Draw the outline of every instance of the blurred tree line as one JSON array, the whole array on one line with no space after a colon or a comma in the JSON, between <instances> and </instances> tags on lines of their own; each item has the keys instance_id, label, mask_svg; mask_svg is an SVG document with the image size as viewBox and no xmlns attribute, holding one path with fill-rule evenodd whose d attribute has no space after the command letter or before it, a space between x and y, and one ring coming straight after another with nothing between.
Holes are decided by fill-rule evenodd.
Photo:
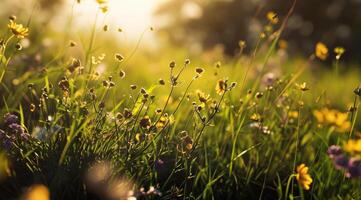
<instances>
[{"instance_id":1,"label":"blurred tree line","mask_svg":"<svg viewBox=\"0 0 361 200\"><path fill-rule=\"evenodd\" d=\"M179 44L198 45L204 49L211 48L218 44L223 44L225 53L233 55L237 52L239 39L247 41L248 46L254 46L257 39L267 23L266 14L269 10L276 12L282 21L292 5L293 0L169 0L160 6L157 10L155 14L161 23L162 27L159 31L163 33L174 43ZM325 43L330 47L330 52L334 46L342 46L346 48L346 58L350 60L360 62L361 54L361 0L298 0L295 10L282 37L294 51L302 51L307 55L314 51L314 43L321 41Z\"/></svg>"}]
</instances>

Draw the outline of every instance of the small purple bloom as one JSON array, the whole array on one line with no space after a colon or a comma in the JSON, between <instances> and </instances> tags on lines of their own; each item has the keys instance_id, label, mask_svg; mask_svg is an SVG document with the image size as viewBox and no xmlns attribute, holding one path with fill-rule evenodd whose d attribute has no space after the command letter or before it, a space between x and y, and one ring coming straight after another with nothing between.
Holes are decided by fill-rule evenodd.
<instances>
[{"instance_id":1,"label":"small purple bloom","mask_svg":"<svg viewBox=\"0 0 361 200\"><path fill-rule=\"evenodd\" d=\"M22 140L27 140L31 137L30 136L21 125L13 123L14 124L9 125L9 127L13 133L14 133L18 136L20 136Z\"/></svg>"},{"instance_id":2,"label":"small purple bloom","mask_svg":"<svg viewBox=\"0 0 361 200\"><path fill-rule=\"evenodd\" d=\"M333 145L329 147L327 151L327 155L328 154L330 158L333 158L342 154L342 150L340 146L334 145Z\"/></svg>"},{"instance_id":3,"label":"small purple bloom","mask_svg":"<svg viewBox=\"0 0 361 200\"><path fill-rule=\"evenodd\" d=\"M267 86L270 86L271 85L275 82L276 78L275 74L270 72L270 73L265 74L262 78L262 83Z\"/></svg>"},{"instance_id":4,"label":"small purple bloom","mask_svg":"<svg viewBox=\"0 0 361 200\"><path fill-rule=\"evenodd\" d=\"M348 163L347 171L346 173L346 177L350 178L354 178L361 177L361 160L358 160L354 158L351 158Z\"/></svg>"},{"instance_id":5,"label":"small purple bloom","mask_svg":"<svg viewBox=\"0 0 361 200\"><path fill-rule=\"evenodd\" d=\"M10 125L15 123L16 124L20 123L19 122L18 117L16 115L9 113L8 113L4 115L4 122L6 125Z\"/></svg>"},{"instance_id":6,"label":"small purple bloom","mask_svg":"<svg viewBox=\"0 0 361 200\"><path fill-rule=\"evenodd\" d=\"M20 134L20 137L24 140L29 140L30 136L27 132L22 132L24 133Z\"/></svg>"},{"instance_id":7,"label":"small purple bloom","mask_svg":"<svg viewBox=\"0 0 361 200\"><path fill-rule=\"evenodd\" d=\"M6 135L6 133L2 130L0 128L0 143L1 141L0 146L1 146L5 149L9 150L11 148L12 144L12 140L14 139Z\"/></svg>"},{"instance_id":8,"label":"small purple bloom","mask_svg":"<svg viewBox=\"0 0 361 200\"><path fill-rule=\"evenodd\" d=\"M12 141L8 138L4 138L3 143L3 148L7 150L10 150L12 146Z\"/></svg>"},{"instance_id":9,"label":"small purple bloom","mask_svg":"<svg viewBox=\"0 0 361 200\"><path fill-rule=\"evenodd\" d=\"M9 127L14 133L15 131L15 133L20 135L24 133L25 131L21 125L14 123L12 124L10 124Z\"/></svg>"},{"instance_id":10,"label":"small purple bloom","mask_svg":"<svg viewBox=\"0 0 361 200\"><path fill-rule=\"evenodd\" d=\"M333 158L333 162L335 166L336 169L344 169L348 167L349 159L350 161L349 157L345 156L347 155L342 154L340 155L338 155Z\"/></svg>"},{"instance_id":11,"label":"small purple bloom","mask_svg":"<svg viewBox=\"0 0 361 200\"><path fill-rule=\"evenodd\" d=\"M164 161L160 159L157 159L155 162L155 168L157 171L161 171L164 167Z\"/></svg>"}]
</instances>

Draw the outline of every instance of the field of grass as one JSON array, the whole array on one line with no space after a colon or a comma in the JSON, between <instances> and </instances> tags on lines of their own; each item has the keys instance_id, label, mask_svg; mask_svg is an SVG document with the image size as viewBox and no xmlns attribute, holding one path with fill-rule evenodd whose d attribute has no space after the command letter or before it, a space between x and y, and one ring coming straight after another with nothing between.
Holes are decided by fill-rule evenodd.
<instances>
[{"instance_id":1,"label":"field of grass","mask_svg":"<svg viewBox=\"0 0 361 200\"><path fill-rule=\"evenodd\" d=\"M118 34L116 30L95 26L85 33L73 32L66 33L46 32L40 27L26 26L26 20L11 15L10 20L2 19L0 57L0 199L141 199L361 199L361 124L359 108L361 93L361 69L342 61L342 49L335 50L321 43L315 44L315 52L302 52L298 55L290 55L282 36L282 29L260 35L256 48L240 42L240 53L234 57L228 57L216 50L199 53L190 53L187 48L166 45L154 51L144 46L146 42L140 38L138 44L122 45L111 38ZM242 53L243 48L250 50L250 54Z\"/></svg>"}]
</instances>

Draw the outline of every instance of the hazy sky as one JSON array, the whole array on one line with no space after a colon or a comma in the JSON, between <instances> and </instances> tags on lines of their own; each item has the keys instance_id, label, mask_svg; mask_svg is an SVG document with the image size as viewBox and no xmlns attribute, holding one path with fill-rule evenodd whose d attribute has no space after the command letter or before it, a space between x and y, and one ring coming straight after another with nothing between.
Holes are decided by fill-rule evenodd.
<instances>
[{"instance_id":1,"label":"hazy sky","mask_svg":"<svg viewBox=\"0 0 361 200\"><path fill-rule=\"evenodd\" d=\"M131 38L137 38L143 31L151 26L156 26L152 22L152 14L158 4L165 0L109 0L108 7L109 7L109 11L106 16L104 23L109 24L110 28L117 29L117 27L122 28L127 35ZM89 24L93 24L95 16L99 6L95 2L95 0L82 0L81 4L77 4L74 9L76 13L77 18L77 22L82 26L83 25L88 26ZM100 24L103 20L105 15L100 15ZM74 0L70 0L68 7L71 8L71 4Z\"/></svg>"}]
</instances>

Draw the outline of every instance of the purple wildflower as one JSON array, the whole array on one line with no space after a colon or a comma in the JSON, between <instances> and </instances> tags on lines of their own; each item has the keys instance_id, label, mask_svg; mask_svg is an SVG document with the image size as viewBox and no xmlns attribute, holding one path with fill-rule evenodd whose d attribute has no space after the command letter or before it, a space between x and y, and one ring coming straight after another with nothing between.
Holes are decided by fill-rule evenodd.
<instances>
[{"instance_id":1,"label":"purple wildflower","mask_svg":"<svg viewBox=\"0 0 361 200\"><path fill-rule=\"evenodd\" d=\"M265 74L262 78L262 83L267 86L270 86L275 82L276 78L275 74L270 72L270 73Z\"/></svg>"},{"instance_id":2,"label":"purple wildflower","mask_svg":"<svg viewBox=\"0 0 361 200\"><path fill-rule=\"evenodd\" d=\"M30 136L27 132L22 132L24 133L20 134L20 137L24 140L29 140Z\"/></svg>"},{"instance_id":3,"label":"purple wildflower","mask_svg":"<svg viewBox=\"0 0 361 200\"><path fill-rule=\"evenodd\" d=\"M328 154L330 158L333 158L342 154L342 150L340 146L334 145L333 145L329 147L327 151L327 155Z\"/></svg>"},{"instance_id":4,"label":"purple wildflower","mask_svg":"<svg viewBox=\"0 0 361 200\"><path fill-rule=\"evenodd\" d=\"M361 160L358 160L354 158L351 158L348 163L346 175L346 177L350 178L354 178L361 177Z\"/></svg>"},{"instance_id":5,"label":"purple wildflower","mask_svg":"<svg viewBox=\"0 0 361 200\"><path fill-rule=\"evenodd\" d=\"M16 123L13 123L9 125L9 128L15 133L20 135L24 133L25 131L22 126Z\"/></svg>"},{"instance_id":6,"label":"purple wildflower","mask_svg":"<svg viewBox=\"0 0 361 200\"><path fill-rule=\"evenodd\" d=\"M12 139L14 138L9 138L4 131L0 129L0 141L3 143L1 144L0 142L0 147L2 145L3 148L9 150L11 148L12 144Z\"/></svg>"},{"instance_id":7,"label":"purple wildflower","mask_svg":"<svg viewBox=\"0 0 361 200\"><path fill-rule=\"evenodd\" d=\"M157 159L155 162L155 169L158 171L162 171L164 168L164 161L160 159Z\"/></svg>"},{"instance_id":8,"label":"purple wildflower","mask_svg":"<svg viewBox=\"0 0 361 200\"><path fill-rule=\"evenodd\" d=\"M343 154L339 155L338 155L333 158L333 162L335 166L336 169L344 169L348 167L349 159L350 161L349 157Z\"/></svg>"},{"instance_id":9,"label":"purple wildflower","mask_svg":"<svg viewBox=\"0 0 361 200\"><path fill-rule=\"evenodd\" d=\"M9 127L13 133L14 133L19 136L24 140L28 140L30 136L21 125L14 123L10 125L9 126Z\"/></svg>"},{"instance_id":10,"label":"purple wildflower","mask_svg":"<svg viewBox=\"0 0 361 200\"><path fill-rule=\"evenodd\" d=\"M16 115L9 113L8 113L4 115L4 122L6 125L10 125L15 123L16 124L20 123L19 122L18 117Z\"/></svg>"},{"instance_id":11,"label":"purple wildflower","mask_svg":"<svg viewBox=\"0 0 361 200\"><path fill-rule=\"evenodd\" d=\"M4 140L2 142L3 145L2 145L4 149L9 150L10 150L12 146L12 142L11 139L7 138L4 138Z\"/></svg>"}]
</instances>

